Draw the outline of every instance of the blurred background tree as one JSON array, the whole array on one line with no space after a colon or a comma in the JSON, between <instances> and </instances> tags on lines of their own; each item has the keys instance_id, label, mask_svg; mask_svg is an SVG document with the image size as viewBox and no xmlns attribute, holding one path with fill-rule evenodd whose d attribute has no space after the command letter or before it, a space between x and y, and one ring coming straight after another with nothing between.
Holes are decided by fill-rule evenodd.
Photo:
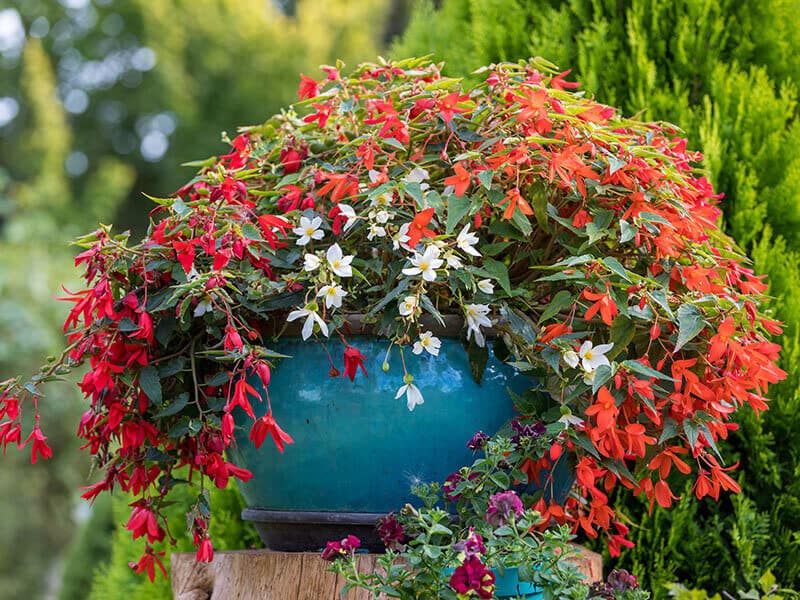
<instances>
[{"instance_id":1,"label":"blurred background tree","mask_svg":"<svg viewBox=\"0 0 800 600\"><path fill-rule=\"evenodd\" d=\"M676 123L685 130L689 146L703 151L710 180L723 193L724 227L753 258L757 272L767 274L775 312L786 324L782 365L789 375L785 381L770 390L771 408L760 420L748 410L738 416L742 428L730 437L728 451L737 456L744 495L719 502L694 500L687 488L680 509L656 510L649 516L645 504L635 499L617 499L617 504L631 520L638 545L609 566L633 567L658 597L666 597L665 583L679 580L715 591L752 588L766 569L772 569L784 586L800 590L800 296L800 158L795 150L800 142L796 86L800 79L800 27L796 2L779 0L444 0L438 8L428 1L420 2L402 39L393 47L393 56L430 53L446 61L449 74L459 76L488 63L540 55L573 72L571 76L600 101L620 107L626 114Z\"/></svg>"},{"instance_id":2,"label":"blurred background tree","mask_svg":"<svg viewBox=\"0 0 800 600\"><path fill-rule=\"evenodd\" d=\"M151 203L141 194L168 195L193 174L178 164L220 153L222 131L234 132L237 126L259 122L295 99L300 71L318 77L318 66L341 59L351 65L374 58L405 22L410 0L316 0L7 0L0 8L0 378L35 371L41 357L57 349L62 340L60 329L67 307L53 300L61 283L78 288L68 240L102 222L144 234ZM87 518L85 505L77 501L77 487L88 482L89 464L78 451L74 432L84 408L73 384L47 389L50 404L44 424L55 451L55 460L31 466L27 456L9 456L0 470L0 540L0 599L56 597L62 569L68 578L60 597L84 599L97 569L114 581L127 577L125 560L138 553L116 549L127 534L109 506L100 506L82 535L75 537L75 521ZM135 583L97 590L96 598L122 597ZM73 550L64 570L61 557L72 539ZM114 529L115 550L110 550L108 530ZM114 565L103 565L110 555L118 559Z\"/></svg>"}]
</instances>

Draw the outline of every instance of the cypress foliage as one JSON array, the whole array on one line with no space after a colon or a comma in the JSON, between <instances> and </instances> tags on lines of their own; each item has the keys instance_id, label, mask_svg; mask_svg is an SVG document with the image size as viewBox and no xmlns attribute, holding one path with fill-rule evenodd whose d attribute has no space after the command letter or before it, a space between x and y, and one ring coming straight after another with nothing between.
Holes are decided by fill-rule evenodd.
<instances>
[{"instance_id":1,"label":"cypress foliage","mask_svg":"<svg viewBox=\"0 0 800 600\"><path fill-rule=\"evenodd\" d=\"M789 377L772 392L771 409L760 418L746 411L739 415L740 428L727 443L739 462L743 496L712 502L697 502L686 489L680 507L648 514L647 507L636 499L618 499L618 504L633 522L636 548L624 554L615 566L634 567L658 597L666 597L665 583L678 580L714 591L757 588L761 575L770 568L785 587L800 588L800 301L800 158L792 150L800 140L796 82L800 82L800 22L796 17L796 2L781 0L444 0L437 10L427 1L417 6L405 35L393 47L394 56L432 53L446 61L450 75L462 75L482 64L539 55L573 71L573 76L597 99L648 119L673 122L684 128L690 146L703 151L709 178L726 195L723 205L726 229L753 258L755 271L767 274L776 317L785 322L783 365Z\"/></svg>"}]
</instances>

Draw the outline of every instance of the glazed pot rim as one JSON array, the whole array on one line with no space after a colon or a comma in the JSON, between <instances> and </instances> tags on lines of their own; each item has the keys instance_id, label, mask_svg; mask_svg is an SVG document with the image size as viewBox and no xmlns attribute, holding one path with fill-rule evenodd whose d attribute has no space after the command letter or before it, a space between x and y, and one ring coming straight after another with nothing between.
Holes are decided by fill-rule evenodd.
<instances>
[{"instance_id":1,"label":"glazed pot rim","mask_svg":"<svg viewBox=\"0 0 800 600\"><path fill-rule=\"evenodd\" d=\"M431 315L425 314L419 317L417 321L420 327L438 337L447 338L459 338L465 326L465 320L463 316L454 314L448 314L442 315L443 324ZM340 315L345 320L345 333L354 336L368 336L385 337L380 334L377 323L367 320L367 315L360 313L352 313ZM285 337L300 337L303 324L302 319L297 321L287 322L279 328L276 321L271 322L272 330L270 335ZM487 339L498 337L498 331L494 328L486 328L482 330Z\"/></svg>"}]
</instances>

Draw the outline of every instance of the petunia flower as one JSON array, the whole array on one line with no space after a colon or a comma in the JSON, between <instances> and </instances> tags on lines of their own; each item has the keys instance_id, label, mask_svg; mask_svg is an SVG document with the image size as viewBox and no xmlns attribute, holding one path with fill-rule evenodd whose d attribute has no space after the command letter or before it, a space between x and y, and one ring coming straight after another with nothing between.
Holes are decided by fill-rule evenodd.
<instances>
[{"instance_id":1,"label":"petunia flower","mask_svg":"<svg viewBox=\"0 0 800 600\"><path fill-rule=\"evenodd\" d=\"M321 288L317 294L317 297L323 297L325 302L326 308L336 307L337 308L341 307L342 303L342 298L348 294L342 287L337 284L332 285L326 285Z\"/></svg>"},{"instance_id":2,"label":"petunia flower","mask_svg":"<svg viewBox=\"0 0 800 600\"><path fill-rule=\"evenodd\" d=\"M488 327L492 325L491 321L487 316L490 310L490 306L483 304L470 304L465 309L467 324L467 340L471 339L471 335L474 333L476 343L482 348L485 344L485 337L481 331L481 327Z\"/></svg>"},{"instance_id":3,"label":"petunia flower","mask_svg":"<svg viewBox=\"0 0 800 600\"><path fill-rule=\"evenodd\" d=\"M420 405L424 403L424 399L419 389L412 383L407 383L400 387L397 392L395 398L396 399L400 398L403 394L406 394L407 406L409 411L413 411L416 405Z\"/></svg>"},{"instance_id":4,"label":"petunia flower","mask_svg":"<svg viewBox=\"0 0 800 600\"><path fill-rule=\"evenodd\" d=\"M300 236L297 241L297 245L304 246L309 243L312 239L317 240L324 238L324 233L320 228L322 221L321 217L314 217L313 220L303 216L300 219L300 226L292 230L296 235Z\"/></svg>"},{"instance_id":5,"label":"petunia flower","mask_svg":"<svg viewBox=\"0 0 800 600\"><path fill-rule=\"evenodd\" d=\"M443 261L439 259L440 251L435 245L428 246L423 254L415 253L415 255L411 260L412 267L403 269L403 274L408 275L414 275L421 274L423 279L430 282L436 280L436 274L435 269L441 267Z\"/></svg>"},{"instance_id":6,"label":"petunia flower","mask_svg":"<svg viewBox=\"0 0 800 600\"><path fill-rule=\"evenodd\" d=\"M473 247L478 243L479 239L475 233L469 232L470 225L468 222L459 233L456 239L456 244L458 248L470 255L480 257L481 253Z\"/></svg>"},{"instance_id":7,"label":"petunia flower","mask_svg":"<svg viewBox=\"0 0 800 600\"><path fill-rule=\"evenodd\" d=\"M306 320L302 329L301 334L303 340L306 340L312 335L315 321L319 325L321 332L327 337L329 333L327 325L325 322L317 312L306 307L306 308L294 310L288 315L287 320L289 322L305 317Z\"/></svg>"},{"instance_id":8,"label":"petunia flower","mask_svg":"<svg viewBox=\"0 0 800 600\"><path fill-rule=\"evenodd\" d=\"M342 251L338 244L334 243L328 250L326 254L327 261L332 271L339 277L352 277L352 268L350 265L354 257L353 255L344 256Z\"/></svg>"},{"instance_id":9,"label":"petunia flower","mask_svg":"<svg viewBox=\"0 0 800 600\"><path fill-rule=\"evenodd\" d=\"M419 340L415 342L412 350L413 354L418 355L425 351L434 356L438 356L441 345L441 340L430 332L424 332L420 334Z\"/></svg>"}]
</instances>

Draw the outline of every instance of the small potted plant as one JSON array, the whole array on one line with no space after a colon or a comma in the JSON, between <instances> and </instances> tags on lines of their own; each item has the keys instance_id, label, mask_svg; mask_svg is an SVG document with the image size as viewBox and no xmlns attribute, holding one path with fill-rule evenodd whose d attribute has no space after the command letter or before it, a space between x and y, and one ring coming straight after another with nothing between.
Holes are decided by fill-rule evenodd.
<instances>
[{"instance_id":1,"label":"small potted plant","mask_svg":"<svg viewBox=\"0 0 800 600\"><path fill-rule=\"evenodd\" d=\"M367 590L375 598L437 598L457 600L471 598L516 598L530 600L546 597L566 598L617 597L632 600L646 600L650 595L640 589L635 577L623 572L611 573L610 582L622 584L615 587L602 583L589 587L575 568L575 550L569 543L571 536L567 525L536 531L542 515L523 506L531 503L526 493L508 489L507 473L515 469L549 439L543 427L528 432L497 436L490 441L484 435L471 439L471 447L486 453L441 486L436 483L418 486L415 491L424 504L420 509L408 504L397 514L391 513L379 521L377 529L387 549L370 571L361 567L356 551L361 547L359 538L351 535L327 544L322 556L333 563L329 570L342 576L345 582L342 594L355 587Z\"/></svg>"},{"instance_id":2,"label":"small potted plant","mask_svg":"<svg viewBox=\"0 0 800 600\"><path fill-rule=\"evenodd\" d=\"M592 537L604 531L613 554L628 542L607 495L618 484L667 507L676 499L668 481L674 471L693 478L697 497L739 489L715 444L735 425L730 418L742 404L765 410L767 386L785 377L777 365L779 347L768 339L781 328L758 308L767 287L717 225L719 196L694 166L699 160L672 125L633 121L573 90L577 86L544 60L489 66L479 72L486 79L468 91L425 59L363 65L350 75L328 66L322 81L302 76L299 104L234 137L228 154L194 164L199 174L169 198L155 198L148 235L136 243L104 226L77 241L87 288L68 292L67 348L31 379L13 378L0 385L0 441L30 449L33 462L52 453L37 418L46 382L84 364L88 369L78 385L91 403L77 429L103 476L84 491L85 499L119 488L135 496L127 528L146 545L136 569L152 575L160 560L151 545L170 536L162 510L175 486L194 485L199 490L188 516L200 560L211 560L207 486L242 481L245 497L263 509L260 493L290 501L274 509L308 511L295 499L321 496L335 503L322 510L363 512L367 521L398 502L419 473L434 482L468 461L462 439L478 429L492 430L515 415L520 429L539 421L558 436L548 448L522 462L520 481L540 481L534 505L544 523L566 523ZM556 495L554 471L566 463L574 493ZM34 419L22 422L25 406Z\"/></svg>"}]
</instances>

